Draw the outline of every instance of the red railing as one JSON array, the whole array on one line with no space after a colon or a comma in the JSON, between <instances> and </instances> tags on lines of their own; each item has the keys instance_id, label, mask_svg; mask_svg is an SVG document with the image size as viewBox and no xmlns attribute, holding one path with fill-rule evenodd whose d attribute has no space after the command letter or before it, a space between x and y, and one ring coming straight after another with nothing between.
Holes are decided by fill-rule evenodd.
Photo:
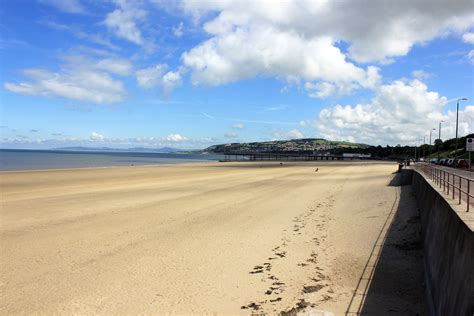
<instances>
[{"instance_id":1,"label":"red railing","mask_svg":"<svg viewBox=\"0 0 474 316\"><path fill-rule=\"evenodd\" d=\"M434 184L438 186L450 197L454 200L458 200L458 204L466 203L466 212L469 212L470 204L474 202L474 198L473 194L474 188L474 180L454 173L426 163L417 163L413 166L415 170L420 171L433 181Z\"/></svg>"}]
</instances>

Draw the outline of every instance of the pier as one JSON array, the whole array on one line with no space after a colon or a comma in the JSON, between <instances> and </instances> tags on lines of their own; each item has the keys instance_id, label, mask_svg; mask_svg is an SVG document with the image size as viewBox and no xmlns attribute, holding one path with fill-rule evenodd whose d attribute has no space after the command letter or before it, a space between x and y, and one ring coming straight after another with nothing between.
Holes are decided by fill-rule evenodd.
<instances>
[{"instance_id":1,"label":"pier","mask_svg":"<svg viewBox=\"0 0 474 316\"><path fill-rule=\"evenodd\" d=\"M219 162L242 161L307 161L330 160L338 160L369 159L371 158L348 157L344 157L341 155L303 154L299 153L238 153L224 153L224 159L220 159Z\"/></svg>"}]
</instances>

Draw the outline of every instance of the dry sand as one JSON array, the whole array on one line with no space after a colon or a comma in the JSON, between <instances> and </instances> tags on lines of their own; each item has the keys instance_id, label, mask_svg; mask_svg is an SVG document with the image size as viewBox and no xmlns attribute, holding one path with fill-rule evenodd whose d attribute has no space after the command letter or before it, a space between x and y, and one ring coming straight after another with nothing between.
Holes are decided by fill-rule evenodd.
<instances>
[{"instance_id":1,"label":"dry sand","mask_svg":"<svg viewBox=\"0 0 474 316\"><path fill-rule=\"evenodd\" d=\"M332 311L337 315L363 307L359 295L368 289L364 274L372 275L383 238L399 205L401 189L390 185L397 167L393 163L233 163L43 171L1 172L1 236L0 314L24 313L57 314L129 314L186 313L249 314L254 310L271 314L284 311L294 312L312 308ZM385 293L383 287L373 297L379 312L401 303L410 312L416 311L422 294L415 286L408 295ZM403 269L416 271L410 277L419 281L419 265L413 268L409 259Z\"/></svg>"}]
</instances>

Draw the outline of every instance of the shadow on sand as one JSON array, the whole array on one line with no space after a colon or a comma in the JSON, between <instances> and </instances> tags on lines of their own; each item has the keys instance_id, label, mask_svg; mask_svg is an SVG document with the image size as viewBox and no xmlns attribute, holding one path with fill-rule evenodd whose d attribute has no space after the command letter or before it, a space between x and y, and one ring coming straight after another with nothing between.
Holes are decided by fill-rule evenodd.
<instances>
[{"instance_id":1,"label":"shadow on sand","mask_svg":"<svg viewBox=\"0 0 474 316\"><path fill-rule=\"evenodd\" d=\"M410 185L400 185L407 183L407 179L398 173L388 185L393 186L399 186L399 198L393 206L392 210L380 232L379 236L373 247L372 252L361 275L352 299L346 311L346 315L357 315L361 314L376 315L424 315L426 311L424 301L424 288L422 241L420 219L415 199L412 193Z\"/></svg>"}]
</instances>

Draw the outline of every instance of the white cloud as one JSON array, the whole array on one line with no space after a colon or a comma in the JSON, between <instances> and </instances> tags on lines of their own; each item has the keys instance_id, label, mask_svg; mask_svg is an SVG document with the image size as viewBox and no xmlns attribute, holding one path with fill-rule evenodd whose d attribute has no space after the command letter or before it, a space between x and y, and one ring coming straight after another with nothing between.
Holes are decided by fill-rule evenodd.
<instances>
[{"instance_id":1,"label":"white cloud","mask_svg":"<svg viewBox=\"0 0 474 316\"><path fill-rule=\"evenodd\" d=\"M463 41L470 44L474 44L474 33L470 32L466 33L464 33L462 37Z\"/></svg>"},{"instance_id":2,"label":"white cloud","mask_svg":"<svg viewBox=\"0 0 474 316\"><path fill-rule=\"evenodd\" d=\"M193 84L215 86L259 76L265 76L281 78L294 82L302 81L310 97L323 98L334 94L343 95L361 88L376 89L380 79L377 67L361 67L347 58L360 63L373 62L387 63L399 56L404 56L416 45L425 43L435 38L452 34L460 34L474 25L474 9L470 0L460 0L447 6L444 0L415 0L398 2L363 0L354 2L350 0L333 1L321 0L282 1L262 0L209 1L181 0L180 8L197 21L204 20L203 27L210 37L182 55L183 65L190 70ZM347 52L340 51L340 43L348 47Z\"/></svg>"},{"instance_id":3,"label":"white cloud","mask_svg":"<svg viewBox=\"0 0 474 316\"><path fill-rule=\"evenodd\" d=\"M407 82L399 80L387 85L383 85L377 88L375 96L370 103L353 105L339 105L321 110L318 117L312 124L321 136L332 140L350 140L374 144L412 144L426 135L431 128L437 128L440 120L444 120L443 127L443 138L450 138L454 136L455 113L450 112L444 114L444 107L448 102L447 98L441 96L436 92L428 91L428 87L418 79ZM461 134L466 134L474 129L474 107L467 106L461 113L459 129Z\"/></svg>"},{"instance_id":4,"label":"white cloud","mask_svg":"<svg viewBox=\"0 0 474 316\"><path fill-rule=\"evenodd\" d=\"M173 34L178 38L182 37L182 36L184 33L184 26L183 22L180 22L178 26L172 28Z\"/></svg>"},{"instance_id":5,"label":"white cloud","mask_svg":"<svg viewBox=\"0 0 474 316\"><path fill-rule=\"evenodd\" d=\"M180 134L171 134L164 138L168 141L173 142L182 142L188 140L188 138Z\"/></svg>"},{"instance_id":6,"label":"white cloud","mask_svg":"<svg viewBox=\"0 0 474 316\"><path fill-rule=\"evenodd\" d=\"M146 11L136 7L134 3L123 0L121 1L116 1L119 7L119 8L108 14L104 22L109 29L114 32L117 37L127 40L138 45L142 45L144 42L141 32L137 24L145 19L147 15Z\"/></svg>"},{"instance_id":7,"label":"white cloud","mask_svg":"<svg viewBox=\"0 0 474 316\"><path fill-rule=\"evenodd\" d=\"M337 87L333 84L327 82L323 82L317 83L306 82L304 86L307 91L309 96L315 98L322 98L330 96L336 93Z\"/></svg>"},{"instance_id":8,"label":"white cloud","mask_svg":"<svg viewBox=\"0 0 474 316\"><path fill-rule=\"evenodd\" d=\"M302 132L297 129L295 129L285 132L274 132L273 134L274 140L281 140L294 139L305 138L305 136Z\"/></svg>"},{"instance_id":9,"label":"white cloud","mask_svg":"<svg viewBox=\"0 0 474 316\"><path fill-rule=\"evenodd\" d=\"M82 5L79 0L39 0L40 3L44 4L49 5L56 8L58 10L67 13L82 13L85 11L83 6Z\"/></svg>"},{"instance_id":10,"label":"white cloud","mask_svg":"<svg viewBox=\"0 0 474 316\"><path fill-rule=\"evenodd\" d=\"M159 64L154 66L142 69L136 71L136 77L138 85L143 88L148 89L153 88L157 86L160 87L162 94L165 96L169 95L175 88L181 84L181 75L179 71L167 71L167 66L164 64Z\"/></svg>"},{"instance_id":11,"label":"white cloud","mask_svg":"<svg viewBox=\"0 0 474 316\"><path fill-rule=\"evenodd\" d=\"M474 64L474 50L470 50L466 57L467 57L468 60L473 64Z\"/></svg>"},{"instance_id":12,"label":"white cloud","mask_svg":"<svg viewBox=\"0 0 474 316\"><path fill-rule=\"evenodd\" d=\"M104 140L104 136L96 132L92 132L90 136L90 140L95 141L102 141Z\"/></svg>"},{"instance_id":13,"label":"white cloud","mask_svg":"<svg viewBox=\"0 0 474 316\"><path fill-rule=\"evenodd\" d=\"M238 32L239 28L248 25L259 25L300 35L308 40L328 36L348 43L350 56L359 62L384 61L393 57L405 55L415 45L452 32L461 32L473 24L473 11L472 0L459 0L447 5L444 0L415 0L396 2L389 0L382 1L364 0L354 2L350 0L331 1L323 0L281 1L277 2L270 0L253 1L249 0L223 1L207 1L183 0L181 4L184 11L198 18L212 12L218 12L215 17L205 25L206 31L214 35Z\"/></svg>"},{"instance_id":14,"label":"white cloud","mask_svg":"<svg viewBox=\"0 0 474 316\"><path fill-rule=\"evenodd\" d=\"M126 76L130 74L132 70L132 65L127 59L119 58L104 58L106 59L99 60L96 65L96 68L99 69L104 70L110 73L119 75L124 76Z\"/></svg>"},{"instance_id":15,"label":"white cloud","mask_svg":"<svg viewBox=\"0 0 474 316\"><path fill-rule=\"evenodd\" d=\"M140 87L148 89L159 85L161 82L162 77L164 73L167 68L167 66L163 64L159 64L157 65L152 67L141 69L137 71L136 72L136 76L137 82Z\"/></svg>"},{"instance_id":16,"label":"white cloud","mask_svg":"<svg viewBox=\"0 0 474 316\"><path fill-rule=\"evenodd\" d=\"M266 112L271 112L284 110L288 108L289 106L286 104L280 104L282 105L268 106L263 108L263 111Z\"/></svg>"},{"instance_id":17,"label":"white cloud","mask_svg":"<svg viewBox=\"0 0 474 316\"><path fill-rule=\"evenodd\" d=\"M126 97L126 92L124 87L122 81L114 79L111 75L116 74L125 75L129 73L131 68L131 64L125 60L121 59L107 58L98 60L80 55L68 55L63 57L66 62L59 71L55 72L43 69L30 68L22 71L23 75L30 80L27 82L12 83L6 82L3 87L8 90L16 93L39 96L52 97L59 97L86 102L92 102L98 104L108 104L120 102Z\"/></svg>"},{"instance_id":18,"label":"white cloud","mask_svg":"<svg viewBox=\"0 0 474 316\"><path fill-rule=\"evenodd\" d=\"M417 79L422 80L428 79L431 75L430 74L423 70L415 70L412 72L412 76Z\"/></svg>"},{"instance_id":19,"label":"white cloud","mask_svg":"<svg viewBox=\"0 0 474 316\"><path fill-rule=\"evenodd\" d=\"M357 87L371 87L378 82L378 68L370 67L366 70L362 69L347 61L344 55L334 44L333 39L326 37L311 39L306 39L295 33L277 30L270 27L250 26L227 33L219 34L184 53L182 57L184 65L191 70L191 79L193 84L214 86L254 77L260 75L281 77L290 79L297 78L307 81L323 81L345 88L340 88L340 92L348 92Z\"/></svg>"},{"instance_id":20,"label":"white cloud","mask_svg":"<svg viewBox=\"0 0 474 316\"><path fill-rule=\"evenodd\" d=\"M239 136L235 133L233 132L232 132L228 132L223 135L227 138L235 138Z\"/></svg>"},{"instance_id":21,"label":"white cloud","mask_svg":"<svg viewBox=\"0 0 474 316\"><path fill-rule=\"evenodd\" d=\"M299 138L303 138L305 137L303 133L300 131L296 129L292 129L294 130L289 131L287 134L289 138L295 139Z\"/></svg>"},{"instance_id":22,"label":"white cloud","mask_svg":"<svg viewBox=\"0 0 474 316\"><path fill-rule=\"evenodd\" d=\"M244 128L244 124L240 123L235 123L237 124L233 124L232 127L232 128L237 129L242 129Z\"/></svg>"}]
</instances>

